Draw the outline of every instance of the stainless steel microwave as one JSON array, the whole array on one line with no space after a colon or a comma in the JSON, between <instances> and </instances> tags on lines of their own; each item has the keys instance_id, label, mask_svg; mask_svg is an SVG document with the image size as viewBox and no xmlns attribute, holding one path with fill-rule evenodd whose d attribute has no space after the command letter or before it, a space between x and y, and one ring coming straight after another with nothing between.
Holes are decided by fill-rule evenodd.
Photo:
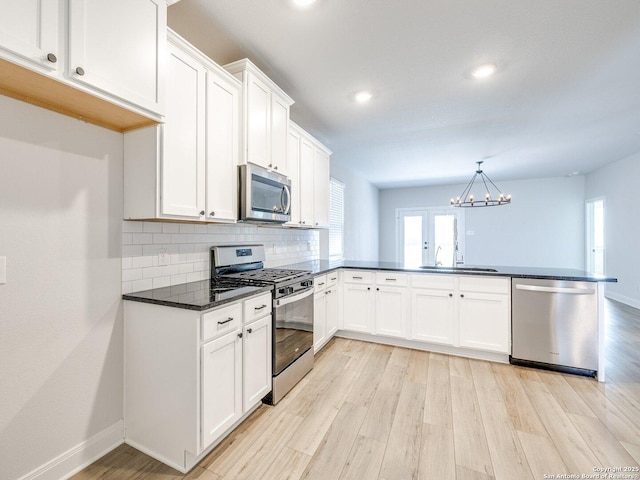
<instances>
[{"instance_id":1,"label":"stainless steel microwave","mask_svg":"<svg viewBox=\"0 0 640 480\"><path fill-rule=\"evenodd\" d=\"M254 164L239 165L240 207L240 220L247 221L284 223L290 220L291 196L291 182L286 176Z\"/></svg>"}]
</instances>

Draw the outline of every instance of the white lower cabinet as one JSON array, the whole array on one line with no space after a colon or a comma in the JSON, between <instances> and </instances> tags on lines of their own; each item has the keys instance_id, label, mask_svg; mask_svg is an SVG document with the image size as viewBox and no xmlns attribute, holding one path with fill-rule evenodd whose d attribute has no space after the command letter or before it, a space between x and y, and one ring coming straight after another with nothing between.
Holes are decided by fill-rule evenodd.
<instances>
[{"instance_id":1,"label":"white lower cabinet","mask_svg":"<svg viewBox=\"0 0 640 480\"><path fill-rule=\"evenodd\" d=\"M338 272L331 272L327 274L315 277L314 282L315 289L314 294L314 353L316 353L334 336L338 329L339 313L338 280Z\"/></svg>"},{"instance_id":2,"label":"white lower cabinet","mask_svg":"<svg viewBox=\"0 0 640 480\"><path fill-rule=\"evenodd\" d=\"M411 339L497 353L510 353L510 278L490 278L463 276L424 275L413 275L411 294Z\"/></svg>"},{"instance_id":3,"label":"white lower cabinet","mask_svg":"<svg viewBox=\"0 0 640 480\"><path fill-rule=\"evenodd\" d=\"M373 305L374 301L374 294L371 284L356 284L346 283L346 279L343 288L343 327L345 330L365 333L374 333Z\"/></svg>"},{"instance_id":4,"label":"white lower cabinet","mask_svg":"<svg viewBox=\"0 0 640 480\"><path fill-rule=\"evenodd\" d=\"M208 445L213 442L237 421L241 418L243 411L242 385L243 367L243 344L240 332L234 331L204 345L201 352L202 370L202 445Z\"/></svg>"},{"instance_id":5,"label":"white lower cabinet","mask_svg":"<svg viewBox=\"0 0 640 480\"><path fill-rule=\"evenodd\" d=\"M243 349L243 407L246 412L258 403L271 391L272 379L272 370L271 353L272 347L271 316L269 315L246 325L243 329L242 336L244 344Z\"/></svg>"},{"instance_id":6,"label":"white lower cabinet","mask_svg":"<svg viewBox=\"0 0 640 480\"><path fill-rule=\"evenodd\" d=\"M406 286L407 275L394 272L377 272L375 275L375 334L393 337L406 338L407 331L408 290Z\"/></svg>"},{"instance_id":7,"label":"white lower cabinet","mask_svg":"<svg viewBox=\"0 0 640 480\"><path fill-rule=\"evenodd\" d=\"M125 301L125 442L182 472L188 472L235 425L248 415L271 390L272 354L272 321L270 308L256 308L255 305L271 305L271 293L268 292L203 313L189 310L130 301Z\"/></svg>"}]
</instances>

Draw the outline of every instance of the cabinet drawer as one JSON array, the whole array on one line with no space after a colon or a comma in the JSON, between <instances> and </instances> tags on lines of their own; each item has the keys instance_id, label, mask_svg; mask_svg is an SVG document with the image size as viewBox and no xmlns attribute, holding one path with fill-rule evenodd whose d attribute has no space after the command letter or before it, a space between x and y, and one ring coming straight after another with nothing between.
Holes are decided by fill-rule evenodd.
<instances>
[{"instance_id":1,"label":"cabinet drawer","mask_svg":"<svg viewBox=\"0 0 640 480\"><path fill-rule=\"evenodd\" d=\"M511 283L510 278L492 278L481 276L461 276L459 285L460 291L486 293L490 293L509 294L511 290Z\"/></svg>"},{"instance_id":2,"label":"cabinet drawer","mask_svg":"<svg viewBox=\"0 0 640 480\"><path fill-rule=\"evenodd\" d=\"M348 270L344 272L344 283L371 283L373 276L371 272L357 271L350 271Z\"/></svg>"},{"instance_id":3,"label":"cabinet drawer","mask_svg":"<svg viewBox=\"0 0 640 480\"><path fill-rule=\"evenodd\" d=\"M405 274L393 272L376 272L376 285L405 286L407 285L407 275Z\"/></svg>"},{"instance_id":4,"label":"cabinet drawer","mask_svg":"<svg viewBox=\"0 0 640 480\"><path fill-rule=\"evenodd\" d=\"M453 291L455 288L455 277L446 275L420 274L420 275L411 275L411 287Z\"/></svg>"},{"instance_id":5,"label":"cabinet drawer","mask_svg":"<svg viewBox=\"0 0 640 480\"><path fill-rule=\"evenodd\" d=\"M332 271L334 272L331 272L326 275L327 279L327 288L331 287L337 284L338 282L338 272L336 271Z\"/></svg>"},{"instance_id":6,"label":"cabinet drawer","mask_svg":"<svg viewBox=\"0 0 640 480\"><path fill-rule=\"evenodd\" d=\"M269 292L244 301L244 325L271 313L272 309L272 294Z\"/></svg>"},{"instance_id":7,"label":"cabinet drawer","mask_svg":"<svg viewBox=\"0 0 640 480\"><path fill-rule=\"evenodd\" d=\"M327 287L327 275L320 275L315 277L314 278L314 293L316 293L324 291Z\"/></svg>"},{"instance_id":8,"label":"cabinet drawer","mask_svg":"<svg viewBox=\"0 0 640 480\"><path fill-rule=\"evenodd\" d=\"M206 341L225 333L229 332L242 327L242 304L238 302L239 303L224 307L202 314L202 340Z\"/></svg>"}]
</instances>

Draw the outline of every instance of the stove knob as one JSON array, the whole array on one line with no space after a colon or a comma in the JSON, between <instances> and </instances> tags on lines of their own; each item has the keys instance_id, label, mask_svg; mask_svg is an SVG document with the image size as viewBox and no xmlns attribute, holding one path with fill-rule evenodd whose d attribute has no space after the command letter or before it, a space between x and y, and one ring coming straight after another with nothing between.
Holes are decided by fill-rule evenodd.
<instances>
[{"instance_id":1,"label":"stove knob","mask_svg":"<svg viewBox=\"0 0 640 480\"><path fill-rule=\"evenodd\" d=\"M279 290L279 294L283 294L283 295L287 293L287 289L283 288L280 288Z\"/></svg>"}]
</instances>

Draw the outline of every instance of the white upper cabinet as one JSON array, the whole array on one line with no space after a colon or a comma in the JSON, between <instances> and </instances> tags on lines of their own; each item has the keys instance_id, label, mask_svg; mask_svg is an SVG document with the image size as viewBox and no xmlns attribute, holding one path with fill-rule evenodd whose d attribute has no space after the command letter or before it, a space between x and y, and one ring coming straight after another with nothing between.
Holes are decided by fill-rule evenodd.
<instances>
[{"instance_id":1,"label":"white upper cabinet","mask_svg":"<svg viewBox=\"0 0 640 480\"><path fill-rule=\"evenodd\" d=\"M166 22L167 0L0 0L0 57L0 64L3 74L0 78L0 91L6 95L114 130L123 132L155 124L162 120L164 113L164 58L166 50Z\"/></svg>"},{"instance_id":2,"label":"white upper cabinet","mask_svg":"<svg viewBox=\"0 0 640 480\"><path fill-rule=\"evenodd\" d=\"M288 147L289 110L294 101L248 59L244 59L224 66L226 69L243 83L242 128L241 142L243 149L240 161L253 163L279 172L288 175L287 163Z\"/></svg>"},{"instance_id":3,"label":"white upper cabinet","mask_svg":"<svg viewBox=\"0 0 640 480\"><path fill-rule=\"evenodd\" d=\"M0 11L7 13L0 16L0 50L4 57L33 67L46 73L57 70L62 63L58 60L61 55L58 42L59 16L59 0L53 0L44 1L38 0L0 0Z\"/></svg>"},{"instance_id":4,"label":"white upper cabinet","mask_svg":"<svg viewBox=\"0 0 640 480\"><path fill-rule=\"evenodd\" d=\"M292 218L290 224L303 227L322 228L329 228L329 191L330 169L330 151L304 130L295 123L290 121L289 126L290 135L289 150L289 162L288 167L290 172L294 172L295 176L291 181L297 183L298 189L293 188ZM298 211L294 209L295 204L299 204Z\"/></svg>"},{"instance_id":5,"label":"white upper cabinet","mask_svg":"<svg viewBox=\"0 0 640 480\"><path fill-rule=\"evenodd\" d=\"M239 153L239 137L240 89L238 84L224 72L215 72L211 70L208 72L207 89L207 133L206 162L207 170L206 193L206 217L210 220L236 221L238 214L238 178L237 169Z\"/></svg>"},{"instance_id":6,"label":"white upper cabinet","mask_svg":"<svg viewBox=\"0 0 640 480\"><path fill-rule=\"evenodd\" d=\"M205 94L206 68L186 52L174 45L170 45L167 60L166 120L163 126L161 164L161 215L170 215L199 218L204 209L205 197Z\"/></svg>"},{"instance_id":7,"label":"white upper cabinet","mask_svg":"<svg viewBox=\"0 0 640 480\"><path fill-rule=\"evenodd\" d=\"M313 196L314 206L314 226L320 228L329 228L329 192L330 170L330 157L328 153L320 148L316 147L314 151L314 157L313 164L314 168L313 185L314 192Z\"/></svg>"},{"instance_id":8,"label":"white upper cabinet","mask_svg":"<svg viewBox=\"0 0 640 480\"><path fill-rule=\"evenodd\" d=\"M288 176L291 181L291 218L288 224L291 225L299 225L301 220L300 183L300 134L291 128L289 131L288 154Z\"/></svg>"},{"instance_id":9,"label":"white upper cabinet","mask_svg":"<svg viewBox=\"0 0 640 480\"><path fill-rule=\"evenodd\" d=\"M239 134L240 82L174 33L170 32L167 59L166 117L164 125L127 132L124 137L124 219L152 219L156 218L180 220L232 222L237 220L237 168L239 152Z\"/></svg>"},{"instance_id":10,"label":"white upper cabinet","mask_svg":"<svg viewBox=\"0 0 640 480\"><path fill-rule=\"evenodd\" d=\"M166 0L69 0L69 43L68 76L75 81L86 84L156 113L162 113L164 106L162 100L163 81L164 77L160 67L164 49L166 21Z\"/></svg>"}]
</instances>

